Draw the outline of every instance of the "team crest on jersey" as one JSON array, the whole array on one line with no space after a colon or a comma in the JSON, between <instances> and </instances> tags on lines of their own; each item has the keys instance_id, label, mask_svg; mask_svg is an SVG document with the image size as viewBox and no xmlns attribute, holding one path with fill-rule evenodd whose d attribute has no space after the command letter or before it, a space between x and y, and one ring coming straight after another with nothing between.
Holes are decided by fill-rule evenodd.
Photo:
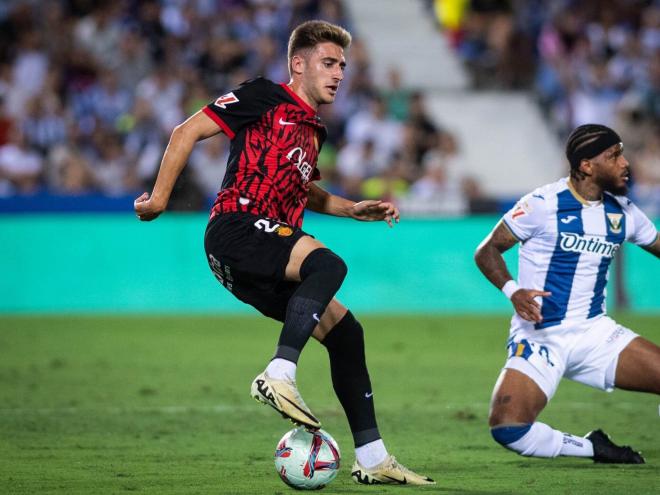
<instances>
[{"instance_id":1,"label":"team crest on jersey","mask_svg":"<svg viewBox=\"0 0 660 495\"><path fill-rule=\"evenodd\" d=\"M235 96L233 92L230 92L218 98L214 103L217 106L223 109L226 109L226 105L239 102L239 99Z\"/></svg>"},{"instance_id":2,"label":"team crest on jersey","mask_svg":"<svg viewBox=\"0 0 660 495\"><path fill-rule=\"evenodd\" d=\"M292 228L288 226L284 226L280 225L277 229L276 231L279 236L286 237L290 236L294 233Z\"/></svg>"},{"instance_id":3,"label":"team crest on jersey","mask_svg":"<svg viewBox=\"0 0 660 495\"><path fill-rule=\"evenodd\" d=\"M623 214L615 213L607 213L607 216L610 227L612 233L616 234L621 233L622 229L621 223Z\"/></svg>"}]
</instances>

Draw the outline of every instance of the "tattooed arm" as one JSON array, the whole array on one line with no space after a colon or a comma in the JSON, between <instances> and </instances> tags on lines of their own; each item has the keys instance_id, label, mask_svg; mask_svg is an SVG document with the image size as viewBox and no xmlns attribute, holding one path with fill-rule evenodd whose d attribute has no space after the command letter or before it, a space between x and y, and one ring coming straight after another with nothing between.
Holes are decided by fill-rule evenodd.
<instances>
[{"instance_id":1,"label":"tattooed arm","mask_svg":"<svg viewBox=\"0 0 660 495\"><path fill-rule=\"evenodd\" d=\"M508 281L513 279L507 267L502 254L519 242L502 220L500 221L489 235L482 242L477 249L475 255L475 261L480 270L494 286L501 290ZM517 313L526 320L534 322L542 321L539 304L533 299L538 296L546 297L552 294L548 292L521 288L511 295L511 301Z\"/></svg>"}]
</instances>

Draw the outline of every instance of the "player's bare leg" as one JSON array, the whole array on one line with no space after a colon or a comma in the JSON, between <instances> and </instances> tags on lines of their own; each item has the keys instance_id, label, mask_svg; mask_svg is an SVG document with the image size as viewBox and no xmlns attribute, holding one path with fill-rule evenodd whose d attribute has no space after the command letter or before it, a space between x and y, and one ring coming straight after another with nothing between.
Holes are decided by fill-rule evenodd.
<instances>
[{"instance_id":1,"label":"player's bare leg","mask_svg":"<svg viewBox=\"0 0 660 495\"><path fill-rule=\"evenodd\" d=\"M636 391L660 394L660 347L657 345L641 337L637 337L631 341L628 345L619 355L616 372L615 381L615 386L622 389Z\"/></svg>"},{"instance_id":2,"label":"player's bare leg","mask_svg":"<svg viewBox=\"0 0 660 495\"><path fill-rule=\"evenodd\" d=\"M288 302L284 324L279 340L275 356L264 372L257 376L253 382L251 392L255 399L270 406L295 423L312 428L320 428L321 424L305 403L298 391L295 379L297 363L301 351L323 317L332 298L339 288L346 274L346 266L340 258L318 241L309 236L302 236L293 247L285 271L285 280L301 282Z\"/></svg>"},{"instance_id":3,"label":"player's bare leg","mask_svg":"<svg viewBox=\"0 0 660 495\"><path fill-rule=\"evenodd\" d=\"M534 381L522 372L511 369L504 369L499 377L494 389L489 417L489 424L494 439L503 446L525 456L543 457L572 456L593 458L595 462L612 463L630 463L635 464L644 463L643 458L629 447L621 447L614 444L604 432L597 430L591 432L582 438L558 431L543 423L535 421L548 402L544 393Z\"/></svg>"}]
</instances>

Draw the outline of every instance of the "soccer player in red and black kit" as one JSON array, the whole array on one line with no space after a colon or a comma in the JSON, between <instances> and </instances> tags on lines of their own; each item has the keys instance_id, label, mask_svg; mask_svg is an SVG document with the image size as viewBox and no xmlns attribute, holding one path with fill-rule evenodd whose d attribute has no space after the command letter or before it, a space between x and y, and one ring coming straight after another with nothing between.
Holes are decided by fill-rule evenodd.
<instances>
[{"instance_id":1,"label":"soccer player in red and black kit","mask_svg":"<svg viewBox=\"0 0 660 495\"><path fill-rule=\"evenodd\" d=\"M205 236L205 247L210 267L217 279L239 299L284 324L274 356L264 371L253 380L251 392L255 399L269 405L296 423L315 429L322 426L302 400L295 384L296 362L309 337L313 336L328 349L333 387L347 416L356 447L356 461L352 470L353 480L366 484L394 483L419 485L432 484L433 480L415 473L400 464L387 451L377 428L370 380L365 359L363 329L352 313L334 298L347 272L345 261L301 229L305 208L322 213L365 221L386 221L390 226L399 221L399 211L392 203L374 200L355 202L327 193L312 182L321 178L315 164L326 134L325 128L317 115L319 105L333 103L346 66L343 50L350 45L351 35L341 27L321 21L309 21L298 26L292 33L288 44L289 84L278 84L262 78L253 79L217 99L174 129L151 194L145 193L135 200L135 212L140 220L151 221L165 210L174 185L185 165L195 143L223 131L232 141L226 174L211 213Z\"/></svg>"}]
</instances>

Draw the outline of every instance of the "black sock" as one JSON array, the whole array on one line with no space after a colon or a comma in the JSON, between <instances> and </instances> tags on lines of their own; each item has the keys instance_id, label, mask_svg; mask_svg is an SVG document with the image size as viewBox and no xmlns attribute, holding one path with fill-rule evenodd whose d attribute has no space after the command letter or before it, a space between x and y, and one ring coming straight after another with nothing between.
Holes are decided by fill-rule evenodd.
<instances>
[{"instance_id":1,"label":"black sock","mask_svg":"<svg viewBox=\"0 0 660 495\"><path fill-rule=\"evenodd\" d=\"M313 251L305 258L300 269L301 282L288 303L285 319L274 358L282 358L296 363L301 352L332 298L339 289L347 273L346 265L340 258L327 248L321 248Z\"/></svg>"},{"instance_id":2,"label":"black sock","mask_svg":"<svg viewBox=\"0 0 660 495\"><path fill-rule=\"evenodd\" d=\"M378 429L375 414L371 384L366 363L364 344L364 336L362 327L349 310L344 317L328 334L322 343L328 350L330 360L332 381L335 392L346 414L356 447L360 446L381 438Z\"/></svg>"}]
</instances>

